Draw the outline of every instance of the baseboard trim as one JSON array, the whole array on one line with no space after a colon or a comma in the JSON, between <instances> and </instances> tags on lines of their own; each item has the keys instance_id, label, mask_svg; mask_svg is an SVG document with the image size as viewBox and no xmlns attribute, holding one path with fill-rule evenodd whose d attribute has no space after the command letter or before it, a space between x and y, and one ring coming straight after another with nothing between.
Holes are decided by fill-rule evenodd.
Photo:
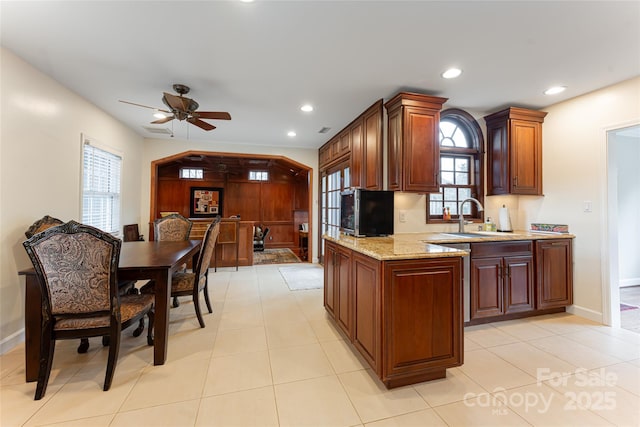
<instances>
[{"instance_id":1,"label":"baseboard trim","mask_svg":"<svg viewBox=\"0 0 640 427\"><path fill-rule=\"evenodd\" d=\"M620 280L619 288L620 287L624 287L639 286L640 284L640 278L630 278L632 279L628 279Z\"/></svg>"},{"instance_id":2,"label":"baseboard trim","mask_svg":"<svg viewBox=\"0 0 640 427\"><path fill-rule=\"evenodd\" d=\"M8 352L17 346L25 341L25 330L24 328L12 334L1 341L0 342L0 355L4 354Z\"/></svg>"},{"instance_id":3,"label":"baseboard trim","mask_svg":"<svg viewBox=\"0 0 640 427\"><path fill-rule=\"evenodd\" d=\"M591 320L595 322L603 324L603 316L602 312L598 312L587 308L575 305L567 307L566 312Z\"/></svg>"}]
</instances>

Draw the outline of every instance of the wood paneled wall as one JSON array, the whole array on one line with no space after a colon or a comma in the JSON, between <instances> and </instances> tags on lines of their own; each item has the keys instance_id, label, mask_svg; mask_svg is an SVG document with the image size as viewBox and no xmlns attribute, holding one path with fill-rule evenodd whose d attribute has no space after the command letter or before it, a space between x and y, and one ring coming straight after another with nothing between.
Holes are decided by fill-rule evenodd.
<instances>
[{"instance_id":1,"label":"wood paneled wall","mask_svg":"<svg viewBox=\"0 0 640 427\"><path fill-rule=\"evenodd\" d=\"M186 217L190 216L190 187L214 187L223 188L222 215L226 217L238 214L243 221L253 221L257 225L262 225L270 229L269 237L265 243L267 248L288 247L299 253L298 231L301 223L309 221L309 193L307 172L294 176L281 169L270 170L270 178L268 182L259 182L246 180L247 173L235 171L225 174L205 171L205 178L201 180L188 180L176 178L175 167L161 167L158 171L157 198L157 212L177 212Z\"/></svg>"}]
</instances>

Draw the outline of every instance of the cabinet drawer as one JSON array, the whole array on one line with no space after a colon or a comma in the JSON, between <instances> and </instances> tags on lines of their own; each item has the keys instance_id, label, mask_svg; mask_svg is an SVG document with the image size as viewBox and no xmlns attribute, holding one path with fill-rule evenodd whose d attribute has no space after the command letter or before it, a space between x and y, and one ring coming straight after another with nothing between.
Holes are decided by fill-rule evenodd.
<instances>
[{"instance_id":1,"label":"cabinet drawer","mask_svg":"<svg viewBox=\"0 0 640 427\"><path fill-rule=\"evenodd\" d=\"M506 242L476 243L471 243L471 257L473 258L519 255L528 255L532 254L533 246L533 241L508 241Z\"/></svg>"}]
</instances>

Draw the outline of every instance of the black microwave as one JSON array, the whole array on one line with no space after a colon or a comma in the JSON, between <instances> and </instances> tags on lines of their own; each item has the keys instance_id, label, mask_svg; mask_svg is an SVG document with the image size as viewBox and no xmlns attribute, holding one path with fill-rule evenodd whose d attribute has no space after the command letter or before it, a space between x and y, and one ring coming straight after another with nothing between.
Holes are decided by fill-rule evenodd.
<instances>
[{"instance_id":1,"label":"black microwave","mask_svg":"<svg viewBox=\"0 0 640 427\"><path fill-rule=\"evenodd\" d=\"M359 189L352 189L341 192L340 217L341 232L358 237L373 236L381 236L392 235L394 232L394 191L383 191Z\"/></svg>"}]
</instances>

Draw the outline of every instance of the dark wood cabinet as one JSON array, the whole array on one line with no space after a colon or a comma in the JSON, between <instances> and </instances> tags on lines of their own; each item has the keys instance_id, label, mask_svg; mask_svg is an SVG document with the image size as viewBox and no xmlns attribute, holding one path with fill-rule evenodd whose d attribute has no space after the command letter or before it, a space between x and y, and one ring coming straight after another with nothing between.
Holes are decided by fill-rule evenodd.
<instances>
[{"instance_id":1,"label":"dark wood cabinet","mask_svg":"<svg viewBox=\"0 0 640 427\"><path fill-rule=\"evenodd\" d=\"M537 309L545 309L568 306L572 304L572 296L573 280L572 267L573 263L572 258L572 243L570 239L554 239L550 240L540 240L536 241L537 286Z\"/></svg>"},{"instance_id":2,"label":"dark wood cabinet","mask_svg":"<svg viewBox=\"0 0 640 427\"><path fill-rule=\"evenodd\" d=\"M546 112L535 111L521 108L512 107L484 117L487 128L487 195L509 194L528 195L542 195L542 126Z\"/></svg>"},{"instance_id":3,"label":"dark wood cabinet","mask_svg":"<svg viewBox=\"0 0 640 427\"><path fill-rule=\"evenodd\" d=\"M325 308L386 386L390 388L446 377L446 368L460 366L463 360L462 311L462 259L458 257L384 261L378 260L331 241L325 241Z\"/></svg>"},{"instance_id":4,"label":"dark wood cabinet","mask_svg":"<svg viewBox=\"0 0 640 427\"><path fill-rule=\"evenodd\" d=\"M325 241L325 308L331 313L342 330L351 339L353 335L353 301L351 281L351 251L348 250L338 245Z\"/></svg>"},{"instance_id":5,"label":"dark wood cabinet","mask_svg":"<svg viewBox=\"0 0 640 427\"><path fill-rule=\"evenodd\" d=\"M393 261L385 262L383 296L383 350L384 358L382 380L389 386L399 386L412 383L419 379L423 381L446 377L446 368L461 365L463 361L462 292L461 285L462 271L460 258L437 258L428 259Z\"/></svg>"},{"instance_id":6,"label":"dark wood cabinet","mask_svg":"<svg viewBox=\"0 0 640 427\"><path fill-rule=\"evenodd\" d=\"M354 345L365 359L378 375L382 373L381 360L381 319L380 315L381 297L381 278L380 273L381 262L354 251L352 259L352 281L354 289L354 299L355 303L354 312L354 328L353 341Z\"/></svg>"},{"instance_id":7,"label":"dark wood cabinet","mask_svg":"<svg viewBox=\"0 0 640 427\"><path fill-rule=\"evenodd\" d=\"M383 151L382 128L382 100L378 100L327 143L319 149L319 167L320 171L348 159L350 168L350 187L364 188L375 190L383 190Z\"/></svg>"},{"instance_id":8,"label":"dark wood cabinet","mask_svg":"<svg viewBox=\"0 0 640 427\"><path fill-rule=\"evenodd\" d=\"M471 320L481 318L498 316L534 310L535 306L534 293L534 270L532 241L510 241L508 242L477 243L471 244L471 287L470 294L471 302L470 307L471 311L470 316Z\"/></svg>"},{"instance_id":9,"label":"dark wood cabinet","mask_svg":"<svg viewBox=\"0 0 640 427\"><path fill-rule=\"evenodd\" d=\"M405 92L400 92L385 104L388 115L387 141L388 145L388 173L387 186L388 190L426 193L439 191L439 172L440 168L439 147L439 130L440 110L447 99L438 97Z\"/></svg>"}]
</instances>

